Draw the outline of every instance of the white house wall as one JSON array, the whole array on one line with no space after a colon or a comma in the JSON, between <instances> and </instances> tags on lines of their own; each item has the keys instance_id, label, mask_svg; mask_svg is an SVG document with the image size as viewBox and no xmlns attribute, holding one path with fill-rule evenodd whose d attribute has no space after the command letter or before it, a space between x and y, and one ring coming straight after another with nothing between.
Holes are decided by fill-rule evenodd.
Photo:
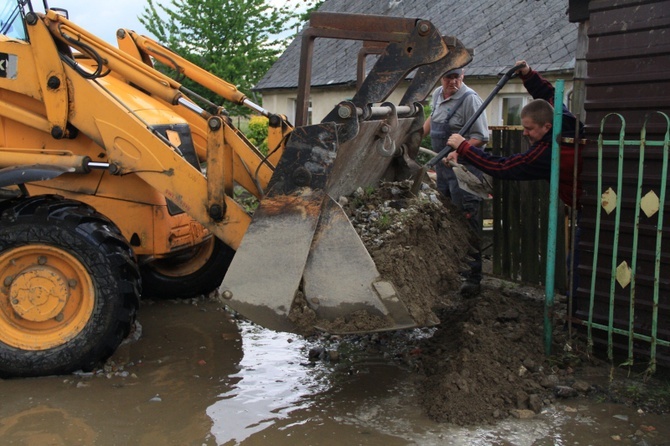
<instances>
[{"instance_id":1,"label":"white house wall","mask_svg":"<svg viewBox=\"0 0 670 446\"><path fill-rule=\"evenodd\" d=\"M355 88L334 88L324 89L312 88L311 96L312 123L318 123L341 101L351 99L355 92ZM297 90L279 90L277 91L267 91L263 93L262 98L263 107L270 112L286 115L293 124L295 113L294 109L297 96ZM502 98L507 95L522 96L528 96L522 83L517 79L513 79L506 84L491 102L485 111L490 126L498 126L503 125L502 116ZM497 80L468 78L466 74L465 83L472 88L484 99L492 92L495 87ZM407 87L401 86L389 98L390 102L398 103ZM572 86L571 75L562 77L565 81L565 93L567 98ZM549 76L548 80L553 82L558 78Z\"/></svg>"}]
</instances>

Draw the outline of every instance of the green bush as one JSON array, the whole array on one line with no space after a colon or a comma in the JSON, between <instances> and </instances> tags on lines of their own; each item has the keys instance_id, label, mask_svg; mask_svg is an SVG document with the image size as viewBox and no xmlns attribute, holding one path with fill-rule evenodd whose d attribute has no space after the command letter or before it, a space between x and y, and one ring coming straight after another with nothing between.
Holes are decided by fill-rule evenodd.
<instances>
[{"instance_id":1,"label":"green bush","mask_svg":"<svg viewBox=\"0 0 670 446\"><path fill-rule=\"evenodd\" d=\"M264 116L254 116L250 118L248 125L248 129L246 133L247 138L266 156L268 153L268 118Z\"/></svg>"},{"instance_id":2,"label":"green bush","mask_svg":"<svg viewBox=\"0 0 670 446\"><path fill-rule=\"evenodd\" d=\"M421 141L420 146L429 150L433 150L431 140L429 132L428 134L424 135ZM428 162L432 158L429 154L419 153L417 156L416 161L420 164L424 164ZM426 120L430 117L431 111L431 107L428 103L424 107L424 116Z\"/></svg>"}]
</instances>

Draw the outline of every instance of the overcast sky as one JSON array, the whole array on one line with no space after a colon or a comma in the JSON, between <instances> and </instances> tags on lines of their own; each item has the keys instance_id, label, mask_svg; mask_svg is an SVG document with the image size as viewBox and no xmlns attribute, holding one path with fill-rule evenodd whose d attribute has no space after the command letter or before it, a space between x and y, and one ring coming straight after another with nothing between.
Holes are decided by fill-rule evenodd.
<instances>
[{"instance_id":1,"label":"overcast sky","mask_svg":"<svg viewBox=\"0 0 670 446\"><path fill-rule=\"evenodd\" d=\"M68 10L70 18L73 22L99 37L111 43L116 44L116 29L121 28L127 28L148 36L152 37L138 20L147 3L145 0L47 0L50 8L60 8ZM43 3L39 0L33 0L33 5L38 11L43 11ZM153 3L160 3L169 4L169 0L157 0Z\"/></svg>"},{"instance_id":2,"label":"overcast sky","mask_svg":"<svg viewBox=\"0 0 670 446\"><path fill-rule=\"evenodd\" d=\"M116 31L119 27L133 30L141 34L154 38L140 22L138 18L143 12L147 4L147 0L47 0L50 8L60 8L68 10L71 21L110 43L116 45ZM33 6L38 11L43 11L43 2L39 0L33 0ZM161 4L169 5L171 0L154 0L155 5ZM270 0L270 2L280 5L284 4L286 0Z\"/></svg>"}]
</instances>

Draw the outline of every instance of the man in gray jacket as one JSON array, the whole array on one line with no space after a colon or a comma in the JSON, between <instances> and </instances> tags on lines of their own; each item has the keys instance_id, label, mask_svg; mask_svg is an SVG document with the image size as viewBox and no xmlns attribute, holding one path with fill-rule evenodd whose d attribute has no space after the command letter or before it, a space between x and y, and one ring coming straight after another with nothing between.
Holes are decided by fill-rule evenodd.
<instances>
[{"instance_id":1,"label":"man in gray jacket","mask_svg":"<svg viewBox=\"0 0 670 446\"><path fill-rule=\"evenodd\" d=\"M462 68L449 71L442 76L440 86L434 92L432 98L432 111L430 117L424 122L423 133L430 134L433 151L438 152L446 146L449 136L453 133L458 133L471 116L476 112L483 102L476 92L463 83L464 71ZM473 297L479 294L482 274L481 238L482 222L480 207L481 198L460 189L457 179L451 168L440 162L436 165L437 183L438 191L450 199L464 214L475 234L473 246L474 251L468 254L472 258L469 263L470 271L465 274L465 280L459 292L465 297ZM488 126L485 114L483 112L464 136L472 146L483 148L488 140ZM481 177L482 173L463 160L458 160L474 174Z\"/></svg>"}]
</instances>

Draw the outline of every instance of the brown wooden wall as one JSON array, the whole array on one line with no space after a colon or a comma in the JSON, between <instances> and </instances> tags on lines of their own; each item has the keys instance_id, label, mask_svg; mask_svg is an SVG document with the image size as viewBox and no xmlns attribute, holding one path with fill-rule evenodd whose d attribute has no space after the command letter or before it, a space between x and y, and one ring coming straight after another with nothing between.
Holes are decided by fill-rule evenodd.
<instances>
[{"instance_id":1,"label":"brown wooden wall","mask_svg":"<svg viewBox=\"0 0 670 446\"><path fill-rule=\"evenodd\" d=\"M591 279L596 276L594 322L607 324L608 318L613 257L619 263L625 260L631 264L635 218L641 132L647 118L647 140L663 140L667 121L656 110L670 115L670 0L591 0L589 4L588 27L587 74L585 84L586 137L589 142L584 153L584 168L582 178L585 191L583 203L581 256L579 270L579 287L575 301L575 316L587 319ZM653 311L654 265L658 217L658 213L649 217L643 214L640 218L635 291L635 331L650 335ZM662 234L662 251L659 282L660 290L658 308L658 339L670 340L670 202L666 195ZM601 203L601 193L609 187L616 191L621 180L620 233L615 237L616 212L602 215L597 267L593 270L597 210ZM663 148L646 146L642 194L653 191L660 197ZM626 145L624 149L622 175L619 176L619 147L605 144L602 153L602 189L598 191L598 137L603 120L609 113L617 113L604 121L604 140L618 139L624 120ZM630 287L614 286L614 324L620 327L628 325L630 301ZM663 347L658 350L658 363L670 367L670 348ZM614 347L620 353L628 349L626 336L614 336ZM635 342L635 351L643 357L649 353L649 343ZM594 332L596 345L607 345L606 332ZM617 242L618 246L616 253L613 248Z\"/></svg>"}]
</instances>

